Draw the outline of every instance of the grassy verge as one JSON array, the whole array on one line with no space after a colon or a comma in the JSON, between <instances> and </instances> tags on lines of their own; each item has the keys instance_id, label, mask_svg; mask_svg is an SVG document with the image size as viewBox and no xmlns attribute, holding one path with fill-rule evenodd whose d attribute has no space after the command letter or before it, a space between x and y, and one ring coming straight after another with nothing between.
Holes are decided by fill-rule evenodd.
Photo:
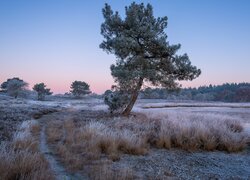
<instances>
[{"instance_id":1,"label":"grassy verge","mask_svg":"<svg viewBox=\"0 0 250 180\"><path fill-rule=\"evenodd\" d=\"M45 180L55 179L53 174L51 171L48 163L41 153L39 151L39 143L38 138L40 130L39 124L30 124L24 127L21 126L20 132L17 133L12 141L1 143L0 148L0 175L1 179L11 180L14 179L25 180L42 179L40 180L47 179Z\"/></svg>"}]
</instances>

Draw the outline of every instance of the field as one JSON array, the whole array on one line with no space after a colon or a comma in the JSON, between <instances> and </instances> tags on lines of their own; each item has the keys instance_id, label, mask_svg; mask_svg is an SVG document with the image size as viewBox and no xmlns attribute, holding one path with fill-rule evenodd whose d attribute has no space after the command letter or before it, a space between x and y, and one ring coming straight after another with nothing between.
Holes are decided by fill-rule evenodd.
<instances>
[{"instance_id":1,"label":"field","mask_svg":"<svg viewBox=\"0 0 250 180\"><path fill-rule=\"evenodd\" d=\"M0 95L0 125L1 131L0 136L1 140L0 155L0 179L250 179L250 104L244 103L220 103L180 102L167 102L163 100L138 100L130 117L122 117L115 115L111 115L101 99L85 98L80 100L59 98L41 102L31 100L13 99Z\"/></svg>"}]
</instances>

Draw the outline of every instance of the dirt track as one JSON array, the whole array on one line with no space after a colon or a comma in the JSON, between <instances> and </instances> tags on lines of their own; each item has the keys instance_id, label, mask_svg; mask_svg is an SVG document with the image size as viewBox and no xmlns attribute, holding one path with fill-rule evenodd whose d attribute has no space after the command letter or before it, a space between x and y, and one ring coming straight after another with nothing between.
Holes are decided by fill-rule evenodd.
<instances>
[{"instance_id":1,"label":"dirt track","mask_svg":"<svg viewBox=\"0 0 250 180\"><path fill-rule=\"evenodd\" d=\"M63 179L67 180L82 179L88 179L88 178L77 173L71 173L66 170L58 158L53 152L49 146L47 142L47 139L45 131L46 131L47 126L47 122L52 121L53 121L55 117L60 117L60 112L58 113L54 113L46 115L41 116L41 118L37 120L40 122L41 129L40 136L40 150L44 155L44 156L47 160L50 166L56 177L56 179L60 180ZM63 110L64 111L63 115L67 110ZM72 110L67 111L70 113L71 111Z\"/></svg>"}]
</instances>

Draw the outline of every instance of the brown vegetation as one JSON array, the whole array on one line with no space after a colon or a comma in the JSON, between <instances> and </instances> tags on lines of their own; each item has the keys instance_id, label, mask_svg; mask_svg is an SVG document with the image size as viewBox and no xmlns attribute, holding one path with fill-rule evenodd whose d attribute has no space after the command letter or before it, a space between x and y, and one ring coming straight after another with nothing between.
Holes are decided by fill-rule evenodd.
<instances>
[{"instance_id":1,"label":"brown vegetation","mask_svg":"<svg viewBox=\"0 0 250 180\"><path fill-rule=\"evenodd\" d=\"M183 113L159 113L155 114L149 113L138 113L130 118L122 117L113 117L102 119L93 119L89 121L78 121L77 118L68 118L52 121L47 124L47 135L48 141L54 148L54 150L68 169L72 171L79 171L84 170L88 172L96 172L90 174L92 179L96 179L108 176L116 177L116 171L110 170L111 171L102 170L114 161L119 161L123 154L140 155L144 155L149 152L150 147L163 148L169 149L174 148L184 149L189 151L204 150L210 151L217 150L232 152L241 151L246 145L246 140L242 125L237 120L219 115L212 114L205 116L201 114ZM133 173L125 173L124 177L133 177ZM83 116L78 113L78 117Z\"/></svg>"},{"instance_id":2,"label":"brown vegetation","mask_svg":"<svg viewBox=\"0 0 250 180\"><path fill-rule=\"evenodd\" d=\"M168 149L172 147L175 147L187 150L209 150L207 151L219 150L231 152L241 151L247 144L246 141L246 136L243 132L243 128L240 121L225 116L210 114L207 115L187 113L167 113L169 114L151 115L151 120L156 119L160 125L160 128L156 142L157 147L163 147Z\"/></svg>"},{"instance_id":3,"label":"brown vegetation","mask_svg":"<svg viewBox=\"0 0 250 180\"><path fill-rule=\"evenodd\" d=\"M62 139L63 138L62 125L60 122L61 121L52 121L54 122L50 122L50 126L47 129L46 127L47 140L49 143L53 143L58 141Z\"/></svg>"},{"instance_id":4,"label":"brown vegetation","mask_svg":"<svg viewBox=\"0 0 250 180\"><path fill-rule=\"evenodd\" d=\"M38 138L40 128L38 124L34 124L25 128L20 129L20 134L17 133L12 142L5 142L0 145L0 175L1 179L10 180L15 179L24 180L31 180L35 179L39 180L48 179L46 180L55 179L47 161L39 151L39 147ZM33 135L31 136L27 134L29 132ZM27 135L28 136L24 136L24 134Z\"/></svg>"},{"instance_id":5,"label":"brown vegetation","mask_svg":"<svg viewBox=\"0 0 250 180\"><path fill-rule=\"evenodd\" d=\"M38 152L34 152L27 150L29 149L16 150L12 147L1 145L0 154L0 177L3 179L8 180L17 179L24 180L42 179L40 180L46 179L51 180L49 179L54 179L53 175L48 166L47 162L42 155Z\"/></svg>"}]
</instances>

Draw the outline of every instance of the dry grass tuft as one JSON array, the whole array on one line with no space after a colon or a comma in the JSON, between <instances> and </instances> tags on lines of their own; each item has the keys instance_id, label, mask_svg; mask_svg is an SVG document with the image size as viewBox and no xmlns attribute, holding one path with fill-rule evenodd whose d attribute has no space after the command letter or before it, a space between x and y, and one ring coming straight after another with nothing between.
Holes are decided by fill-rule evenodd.
<instances>
[{"instance_id":1,"label":"dry grass tuft","mask_svg":"<svg viewBox=\"0 0 250 180\"><path fill-rule=\"evenodd\" d=\"M78 170L83 168L84 164L84 161L83 161L81 156L78 154L74 154L70 151L69 150L65 145L61 144L57 146L56 149L57 154L61 157L61 161L66 165L69 170L74 171Z\"/></svg>"},{"instance_id":2,"label":"dry grass tuft","mask_svg":"<svg viewBox=\"0 0 250 180\"><path fill-rule=\"evenodd\" d=\"M49 143L53 143L59 141L60 141L63 136L62 125L60 121L54 121L49 123L51 124L47 127L49 128L46 128L47 140Z\"/></svg>"},{"instance_id":3,"label":"dry grass tuft","mask_svg":"<svg viewBox=\"0 0 250 180\"><path fill-rule=\"evenodd\" d=\"M186 113L169 113L167 114L162 114L153 116L152 114L149 115L149 119L157 118L160 123L160 129L158 132L158 137L156 141L156 146L160 148L167 148L176 147L187 150L197 150L199 149L211 151L214 150L221 150L225 151L232 152L240 151L246 147L246 136L243 132L243 127L240 122L232 118L226 116L210 114L207 115Z\"/></svg>"},{"instance_id":4,"label":"dry grass tuft","mask_svg":"<svg viewBox=\"0 0 250 180\"><path fill-rule=\"evenodd\" d=\"M24 121L21 125L18 131L14 134L13 141L0 144L0 175L1 179L12 180L12 179L25 180L31 180L36 179L40 180L45 179L55 179L47 161L39 151L39 145L38 138L40 130L39 124L35 121Z\"/></svg>"},{"instance_id":5,"label":"dry grass tuft","mask_svg":"<svg viewBox=\"0 0 250 180\"><path fill-rule=\"evenodd\" d=\"M12 143L14 150L22 150L24 149L30 152L34 153L39 151L39 146L38 148L39 142L33 138L29 137L30 138L22 139L22 140L20 139L14 140Z\"/></svg>"},{"instance_id":6,"label":"dry grass tuft","mask_svg":"<svg viewBox=\"0 0 250 180\"><path fill-rule=\"evenodd\" d=\"M110 155L111 154L116 154L120 152L127 153L125 154L141 155L145 154L147 152L148 146L146 140L143 136L140 136L132 131L128 130L118 130L114 128L109 127L102 123L98 122L91 122L85 126L82 130L81 132L83 139L78 139L81 141L86 140L84 141L88 140L90 146L91 145L91 149L98 149L97 151Z\"/></svg>"},{"instance_id":7,"label":"dry grass tuft","mask_svg":"<svg viewBox=\"0 0 250 180\"><path fill-rule=\"evenodd\" d=\"M13 140L13 142L3 143L0 146L0 175L1 179L12 180L12 179L29 180L37 179L39 180L46 179L50 180L51 179L55 179L53 174L49 167L49 164L40 152L38 146L39 144L35 137L28 136L24 139L18 138Z\"/></svg>"},{"instance_id":8,"label":"dry grass tuft","mask_svg":"<svg viewBox=\"0 0 250 180\"><path fill-rule=\"evenodd\" d=\"M54 177L52 173L49 169L48 164L44 158L40 153L35 153L31 152L28 150L14 150L13 148L5 146L6 145L1 145L0 154L0 178L8 180L15 179L25 180L42 179L40 180L45 179L51 180L49 179L54 179Z\"/></svg>"},{"instance_id":9,"label":"dry grass tuft","mask_svg":"<svg viewBox=\"0 0 250 180\"><path fill-rule=\"evenodd\" d=\"M30 131L33 136L37 136L41 133L40 132L41 129L39 124L34 124L30 127Z\"/></svg>"}]
</instances>

